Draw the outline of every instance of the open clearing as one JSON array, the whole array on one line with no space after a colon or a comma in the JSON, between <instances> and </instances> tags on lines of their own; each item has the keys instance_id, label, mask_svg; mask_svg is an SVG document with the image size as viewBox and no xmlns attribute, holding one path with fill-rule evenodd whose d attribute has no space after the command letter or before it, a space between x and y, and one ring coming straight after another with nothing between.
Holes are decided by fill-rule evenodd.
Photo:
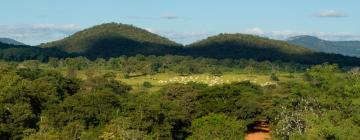
<instances>
[{"instance_id":1,"label":"open clearing","mask_svg":"<svg viewBox=\"0 0 360 140\"><path fill-rule=\"evenodd\" d=\"M246 81L249 81L253 83L258 84L262 86L269 85L278 83L270 79L270 74L263 74L255 73L251 74L238 71L230 72L226 72L221 76L213 76L209 74L196 74L185 76L181 76L173 72L160 73L153 75L149 75L133 76L129 78L124 78L122 72L118 71L110 70L96 70L97 75L101 75L109 72L113 72L117 75L116 79L126 83L132 86L136 90L141 89L144 82L149 82L154 86L147 90L152 92L158 90L165 85L173 83L181 83L185 84L189 82L194 82L207 84L211 86L227 83ZM292 73L294 74L286 73L278 73L277 75L280 81L287 81L291 80L302 81L302 73ZM78 71L77 74L78 78L82 79L86 79L85 71ZM66 75L66 70L61 70L62 73Z\"/></svg>"}]
</instances>

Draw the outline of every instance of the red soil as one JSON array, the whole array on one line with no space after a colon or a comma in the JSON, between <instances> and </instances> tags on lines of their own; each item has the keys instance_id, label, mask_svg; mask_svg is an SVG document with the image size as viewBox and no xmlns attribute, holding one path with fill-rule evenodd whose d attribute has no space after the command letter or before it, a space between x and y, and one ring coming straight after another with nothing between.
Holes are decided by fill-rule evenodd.
<instances>
[{"instance_id":1,"label":"red soil","mask_svg":"<svg viewBox=\"0 0 360 140\"><path fill-rule=\"evenodd\" d=\"M265 121L259 121L258 124L257 124L253 127L251 131L246 134L245 140L269 140L271 139L269 126Z\"/></svg>"}]
</instances>

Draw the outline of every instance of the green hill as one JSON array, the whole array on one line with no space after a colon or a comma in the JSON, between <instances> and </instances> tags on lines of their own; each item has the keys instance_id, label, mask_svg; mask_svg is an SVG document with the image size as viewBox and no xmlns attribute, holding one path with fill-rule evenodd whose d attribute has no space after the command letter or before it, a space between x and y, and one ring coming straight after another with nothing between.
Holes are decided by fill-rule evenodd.
<instances>
[{"instance_id":1,"label":"green hill","mask_svg":"<svg viewBox=\"0 0 360 140\"><path fill-rule=\"evenodd\" d=\"M238 34L222 34L205 39L186 46L185 47L170 40L142 29L130 25L114 23L109 23L100 25L81 31L61 40L40 45L41 48L50 48L54 51L56 51L55 56L61 54L57 52L65 52L72 55L68 56L84 56L91 59L116 57L124 55L131 56L139 54L146 55L177 55L212 58L223 59L227 58L234 59L252 59L260 61L266 61L264 60L290 62L313 65L327 62L331 63L335 63L346 66L360 66L360 59L352 57L347 57L342 55L313 52L312 50L285 42L252 35Z\"/></svg>"},{"instance_id":2,"label":"green hill","mask_svg":"<svg viewBox=\"0 0 360 140\"><path fill-rule=\"evenodd\" d=\"M123 55L134 55L138 54L151 55L174 54L178 50L181 45L167 39L158 35L151 33L143 29L138 28L131 25L122 24L114 23L107 23L89 28L74 34L66 38L61 40L40 45L41 47L46 48L56 48L65 51L69 53L76 53L87 56L91 58L96 58L101 57L106 58L118 56Z\"/></svg>"},{"instance_id":3,"label":"green hill","mask_svg":"<svg viewBox=\"0 0 360 140\"><path fill-rule=\"evenodd\" d=\"M323 40L319 38L311 36L307 36L305 35L303 36L298 36L290 38L288 40L289 43L305 47L313 50L319 52L333 53L346 55L349 56L353 56L360 57L360 41L331 41Z\"/></svg>"},{"instance_id":4,"label":"green hill","mask_svg":"<svg viewBox=\"0 0 360 140\"><path fill-rule=\"evenodd\" d=\"M200 41L187 46L187 52L193 56L209 57L214 58L228 58L239 59L243 58L248 59L253 59L261 61L267 60L274 61L280 60L280 61L301 63L304 64L316 64L328 62L331 63L337 63L343 65L360 65L359 59L356 58L333 54L320 53L314 52L309 49L302 47L290 44L284 41L274 40L262 37L252 35L238 34L220 34Z\"/></svg>"},{"instance_id":5,"label":"green hill","mask_svg":"<svg viewBox=\"0 0 360 140\"><path fill-rule=\"evenodd\" d=\"M256 36L252 35L238 34L219 34L189 45L187 46L188 52L199 56L221 58L250 58L260 60L284 60L293 59L297 56L301 56L312 53L312 51L308 49L289 44L285 42Z\"/></svg>"},{"instance_id":6,"label":"green hill","mask_svg":"<svg viewBox=\"0 0 360 140\"><path fill-rule=\"evenodd\" d=\"M25 44L20 42L13 39L7 38L0 38L0 43L8 44L15 45L25 45Z\"/></svg>"}]
</instances>

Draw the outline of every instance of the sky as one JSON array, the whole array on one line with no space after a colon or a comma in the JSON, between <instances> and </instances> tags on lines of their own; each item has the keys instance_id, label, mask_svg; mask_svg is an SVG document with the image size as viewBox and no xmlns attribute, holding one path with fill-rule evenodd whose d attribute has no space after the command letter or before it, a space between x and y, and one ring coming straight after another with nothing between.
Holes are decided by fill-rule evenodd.
<instances>
[{"instance_id":1,"label":"sky","mask_svg":"<svg viewBox=\"0 0 360 140\"><path fill-rule=\"evenodd\" d=\"M330 40L360 40L360 0L0 0L0 37L6 37L15 39L28 44L33 45L61 39L83 29L99 24L111 22L115 22L134 25L145 29L151 32L156 33L183 44L188 44L205 38L209 36L221 33L241 33L252 34L277 39L285 39L292 36L303 35L311 35Z\"/></svg>"}]
</instances>

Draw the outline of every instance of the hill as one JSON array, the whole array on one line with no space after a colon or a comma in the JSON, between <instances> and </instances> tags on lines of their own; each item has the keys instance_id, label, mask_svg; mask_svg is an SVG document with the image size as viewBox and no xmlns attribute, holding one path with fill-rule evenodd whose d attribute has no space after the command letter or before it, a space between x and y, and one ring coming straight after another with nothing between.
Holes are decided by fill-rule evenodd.
<instances>
[{"instance_id":1,"label":"hill","mask_svg":"<svg viewBox=\"0 0 360 140\"><path fill-rule=\"evenodd\" d=\"M25 44L20 42L13 39L7 38L0 38L0 43L8 44L15 45L25 45Z\"/></svg>"},{"instance_id":2,"label":"hill","mask_svg":"<svg viewBox=\"0 0 360 140\"><path fill-rule=\"evenodd\" d=\"M188 52L197 55L206 57L225 58L256 58L262 60L276 60L281 57L287 57L292 56L299 54L304 54L311 53L311 50L286 43L286 42L269 39L252 35L240 34L218 34L220 35L213 36L203 40L196 42L187 46Z\"/></svg>"},{"instance_id":3,"label":"hill","mask_svg":"<svg viewBox=\"0 0 360 140\"><path fill-rule=\"evenodd\" d=\"M224 59L228 58L233 59L253 59L259 61L276 61L291 62L310 65L323 63L327 62L331 63L335 63L346 66L360 66L360 59L336 54L331 54L315 52L309 49L288 43L284 41L274 40L258 36L241 34L219 34L189 45L183 46L165 38L142 29L130 25L114 23L108 23L86 29L61 40L39 45L41 46L35 49L42 56L44 51L54 51L54 53L48 52L45 57L85 56L90 59L118 57L123 55L132 56L139 54L146 55L155 55L159 56L168 55L176 55ZM4 53L19 56L22 54L28 56L23 53L17 54L13 51Z\"/></svg>"},{"instance_id":4,"label":"hill","mask_svg":"<svg viewBox=\"0 0 360 140\"><path fill-rule=\"evenodd\" d=\"M360 57L360 41L331 41L323 40L319 38L311 36L307 36L303 35L305 36L298 36L290 38L287 40L289 43L305 47L313 50L319 52L333 53L346 55L349 56L353 56Z\"/></svg>"},{"instance_id":5,"label":"hill","mask_svg":"<svg viewBox=\"0 0 360 140\"><path fill-rule=\"evenodd\" d=\"M15 45L0 43L0 59L3 60L15 61L30 60L39 60L44 61L48 60L49 57L53 57L62 58L73 56L72 55L62 51L52 48L42 48L30 46L22 45Z\"/></svg>"},{"instance_id":6,"label":"hill","mask_svg":"<svg viewBox=\"0 0 360 140\"><path fill-rule=\"evenodd\" d=\"M56 48L64 51L70 53L77 53L94 59L100 57L106 58L118 56L123 55L134 55L139 54L150 55L154 55L173 54L179 50L181 45L178 44L165 38L142 29L130 25L114 23L107 23L89 28L74 34L66 38L61 40L40 45L40 47L47 48Z\"/></svg>"},{"instance_id":7,"label":"hill","mask_svg":"<svg viewBox=\"0 0 360 140\"><path fill-rule=\"evenodd\" d=\"M186 46L187 52L193 56L207 57L216 58L221 58L219 59L228 58L239 59L243 58L248 59L254 59L259 61L263 61L267 60L272 61L276 61L278 60L286 62L293 62L305 64L316 64L328 62L331 63L336 63L342 65L358 65L360 59L334 54L330 54L314 52L309 49L291 44L284 41L274 40L262 37L252 35L238 34L220 34L200 41Z\"/></svg>"}]
</instances>

